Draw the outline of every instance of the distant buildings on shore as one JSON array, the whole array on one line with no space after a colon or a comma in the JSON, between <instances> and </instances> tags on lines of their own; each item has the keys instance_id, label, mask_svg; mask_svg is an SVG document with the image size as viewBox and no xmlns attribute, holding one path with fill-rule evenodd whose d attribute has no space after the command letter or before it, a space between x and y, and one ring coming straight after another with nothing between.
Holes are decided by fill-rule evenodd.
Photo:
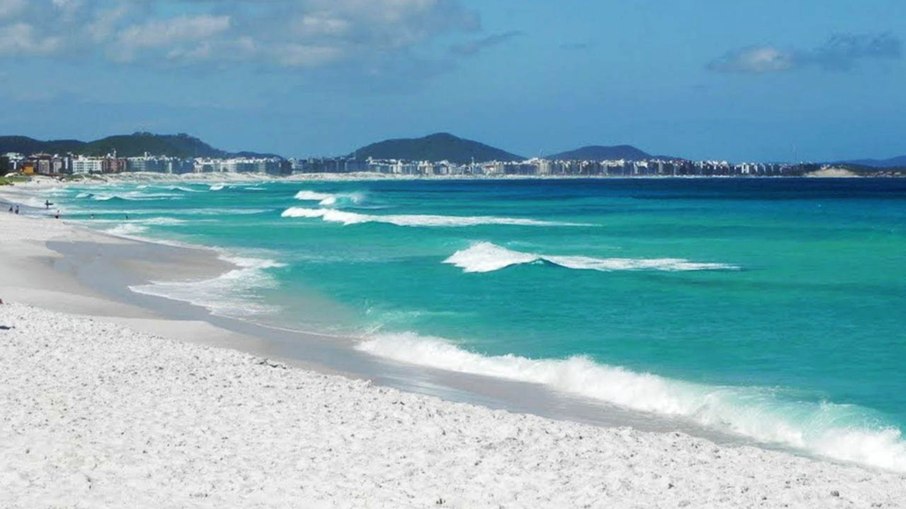
<instances>
[{"instance_id":1,"label":"distant buildings on shore","mask_svg":"<svg viewBox=\"0 0 906 509\"><path fill-rule=\"evenodd\" d=\"M603 176L630 177L667 176L799 176L821 169L818 164L732 163L724 161L700 161L653 159L637 161L627 160L594 161L534 159L518 162L476 162L463 164L446 161L437 162L388 159L321 158L295 159L242 157L222 158L194 158L186 159L146 154L138 157L118 157L115 153L102 157L93 157L69 154L65 155L8 153L0 157L0 173L15 172L27 175L44 175L55 176L147 172L168 174L251 173L282 175L293 173L334 174L365 173L408 176Z\"/></svg>"},{"instance_id":2,"label":"distant buildings on shore","mask_svg":"<svg viewBox=\"0 0 906 509\"><path fill-rule=\"evenodd\" d=\"M518 162L501 162L497 161L461 164L445 161L441 162L373 159L361 160L343 158L317 159L291 159L293 173L349 173L364 172L394 175L429 176L615 176L623 177L664 176L797 176L820 169L820 165L810 164L743 163L734 164L724 161L699 161L654 159L638 161L624 160L595 161L591 160L552 160L539 158Z\"/></svg>"},{"instance_id":3,"label":"distant buildings on shore","mask_svg":"<svg viewBox=\"0 0 906 509\"><path fill-rule=\"evenodd\" d=\"M8 153L0 156L0 173L16 172L26 175L46 175L50 176L104 174L111 174L129 172L148 172L170 174L209 173L262 173L274 175L287 174L291 172L291 163L281 158L260 158L246 157L224 158L191 158L187 159L164 156L145 155L137 157L118 157L115 153L100 157L96 157L68 154L64 155L39 153L28 155Z\"/></svg>"}]
</instances>

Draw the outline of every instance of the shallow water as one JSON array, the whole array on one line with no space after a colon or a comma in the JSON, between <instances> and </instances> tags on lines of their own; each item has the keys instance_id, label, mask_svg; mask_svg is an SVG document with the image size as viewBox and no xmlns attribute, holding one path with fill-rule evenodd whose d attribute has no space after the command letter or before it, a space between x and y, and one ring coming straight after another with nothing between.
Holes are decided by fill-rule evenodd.
<instances>
[{"instance_id":1,"label":"shallow water","mask_svg":"<svg viewBox=\"0 0 906 509\"><path fill-rule=\"evenodd\" d=\"M633 409L686 418L711 427L844 460L906 471L906 445L898 433L906 424L906 312L906 180L718 179L613 180L547 181L397 181L310 183L141 184L66 187L53 194L66 216L110 232L218 246L228 250L241 268L219 279L200 284L155 285L138 290L206 305L217 313L286 326L361 337L360 350L405 362L544 384L561 391Z\"/></svg>"}]
</instances>

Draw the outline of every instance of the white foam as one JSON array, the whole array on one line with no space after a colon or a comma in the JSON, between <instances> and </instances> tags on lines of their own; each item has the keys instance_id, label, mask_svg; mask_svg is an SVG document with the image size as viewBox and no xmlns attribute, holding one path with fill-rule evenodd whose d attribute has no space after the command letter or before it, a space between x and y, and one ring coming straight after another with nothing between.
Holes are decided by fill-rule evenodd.
<instances>
[{"instance_id":1,"label":"white foam","mask_svg":"<svg viewBox=\"0 0 906 509\"><path fill-rule=\"evenodd\" d=\"M234 317L248 317L273 313L279 309L262 302L257 290L275 287L276 281L267 270L286 266L276 261L268 259L221 254L221 258L235 265L234 269L212 279L197 281L161 281L129 287L134 292L186 302L206 308L213 314Z\"/></svg>"},{"instance_id":2,"label":"white foam","mask_svg":"<svg viewBox=\"0 0 906 509\"><path fill-rule=\"evenodd\" d=\"M114 227L104 230L106 233L117 236L131 238L147 231L147 227L129 222L131 223L124 223Z\"/></svg>"},{"instance_id":3,"label":"white foam","mask_svg":"<svg viewBox=\"0 0 906 509\"><path fill-rule=\"evenodd\" d=\"M737 266L720 263L705 263L673 258L640 259L626 258L596 258L581 256L557 256L515 251L487 242L478 242L463 250L458 251L442 262L461 268L466 273L480 273L497 271L512 266L545 262L575 270L592 270L605 272L614 271L630 271L647 270L672 272L683 271L724 270L738 270Z\"/></svg>"},{"instance_id":4,"label":"white foam","mask_svg":"<svg viewBox=\"0 0 906 509\"><path fill-rule=\"evenodd\" d=\"M165 199L170 200L180 199L184 196L180 193L175 193L157 192L147 193L138 190L112 194L106 193L95 194L89 193L80 193L77 197L89 198L95 201L123 200L128 201L148 201Z\"/></svg>"},{"instance_id":5,"label":"white foam","mask_svg":"<svg viewBox=\"0 0 906 509\"><path fill-rule=\"evenodd\" d=\"M906 445L899 430L894 428L871 428L853 423L852 415L859 412L852 406L784 400L771 389L751 387L711 386L668 379L660 376L596 363L584 357L562 359L531 359L513 355L485 356L465 350L444 339L420 336L410 333L373 335L357 345L358 350L398 361L440 369L539 384L564 393L590 398L632 410L688 419L696 423L769 443L784 445L834 459L898 471L906 473Z\"/></svg>"},{"instance_id":6,"label":"white foam","mask_svg":"<svg viewBox=\"0 0 906 509\"><path fill-rule=\"evenodd\" d=\"M183 192L194 193L203 192L202 190L181 186L168 186L170 187L166 187L166 189L174 191L179 191Z\"/></svg>"},{"instance_id":7,"label":"white foam","mask_svg":"<svg viewBox=\"0 0 906 509\"><path fill-rule=\"evenodd\" d=\"M153 217L151 218L138 220L143 224L148 225L170 226L181 225L186 223L186 221L181 219L168 217Z\"/></svg>"},{"instance_id":8,"label":"white foam","mask_svg":"<svg viewBox=\"0 0 906 509\"><path fill-rule=\"evenodd\" d=\"M256 215L271 212L271 209L251 208L199 208L197 209L189 209L175 210L178 212L187 214L204 216L217 215Z\"/></svg>"},{"instance_id":9,"label":"white foam","mask_svg":"<svg viewBox=\"0 0 906 509\"><path fill-rule=\"evenodd\" d=\"M294 198L301 201L320 201L331 198L335 195L327 193L322 193L313 191L305 190L301 190L296 194Z\"/></svg>"},{"instance_id":10,"label":"white foam","mask_svg":"<svg viewBox=\"0 0 906 509\"><path fill-rule=\"evenodd\" d=\"M334 222L346 225L369 223L382 223L408 227L465 227L483 225L547 226L589 226L580 224L552 222L529 219L482 216L453 216L431 215L370 215L322 208L318 209L292 207L285 210L281 216L285 218L320 218L327 222Z\"/></svg>"},{"instance_id":11,"label":"white foam","mask_svg":"<svg viewBox=\"0 0 906 509\"><path fill-rule=\"evenodd\" d=\"M354 205L361 204L365 199L364 195L360 193L340 193L334 194L305 190L301 190L295 195L295 199L301 201L317 201L321 207L333 207L339 204L350 203Z\"/></svg>"},{"instance_id":12,"label":"white foam","mask_svg":"<svg viewBox=\"0 0 906 509\"><path fill-rule=\"evenodd\" d=\"M212 191L220 191L227 187L225 184L221 183L216 183L218 184L214 184L210 185L209 190Z\"/></svg>"}]
</instances>

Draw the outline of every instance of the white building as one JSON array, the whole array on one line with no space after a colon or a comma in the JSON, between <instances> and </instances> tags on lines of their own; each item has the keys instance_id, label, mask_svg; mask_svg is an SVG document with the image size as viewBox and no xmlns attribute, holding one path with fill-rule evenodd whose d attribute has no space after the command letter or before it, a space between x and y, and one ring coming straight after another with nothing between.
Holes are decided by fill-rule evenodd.
<instances>
[{"instance_id":1,"label":"white building","mask_svg":"<svg viewBox=\"0 0 906 509\"><path fill-rule=\"evenodd\" d=\"M103 173L103 159L99 158L91 158L83 156L78 156L72 160L72 174L78 174Z\"/></svg>"}]
</instances>

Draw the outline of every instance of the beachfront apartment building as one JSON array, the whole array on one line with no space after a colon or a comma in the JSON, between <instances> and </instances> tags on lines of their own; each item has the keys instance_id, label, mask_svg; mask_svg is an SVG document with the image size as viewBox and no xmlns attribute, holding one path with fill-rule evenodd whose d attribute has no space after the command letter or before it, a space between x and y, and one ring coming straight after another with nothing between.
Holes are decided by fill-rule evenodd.
<instances>
[{"instance_id":1,"label":"beachfront apartment building","mask_svg":"<svg viewBox=\"0 0 906 509\"><path fill-rule=\"evenodd\" d=\"M146 153L142 156L126 158L126 172L145 172L171 174L178 174L193 173L195 166L194 161L180 158L164 156L153 156Z\"/></svg>"},{"instance_id":2,"label":"beachfront apartment building","mask_svg":"<svg viewBox=\"0 0 906 509\"><path fill-rule=\"evenodd\" d=\"M95 173L102 173L104 168L103 159L94 157L78 156L72 159L72 174L77 175L83 175Z\"/></svg>"},{"instance_id":3,"label":"beachfront apartment building","mask_svg":"<svg viewBox=\"0 0 906 509\"><path fill-rule=\"evenodd\" d=\"M196 173L255 173L278 174L288 173L291 167L289 162L279 158L261 158L240 157L236 158L197 158L194 160L193 171Z\"/></svg>"}]
</instances>

